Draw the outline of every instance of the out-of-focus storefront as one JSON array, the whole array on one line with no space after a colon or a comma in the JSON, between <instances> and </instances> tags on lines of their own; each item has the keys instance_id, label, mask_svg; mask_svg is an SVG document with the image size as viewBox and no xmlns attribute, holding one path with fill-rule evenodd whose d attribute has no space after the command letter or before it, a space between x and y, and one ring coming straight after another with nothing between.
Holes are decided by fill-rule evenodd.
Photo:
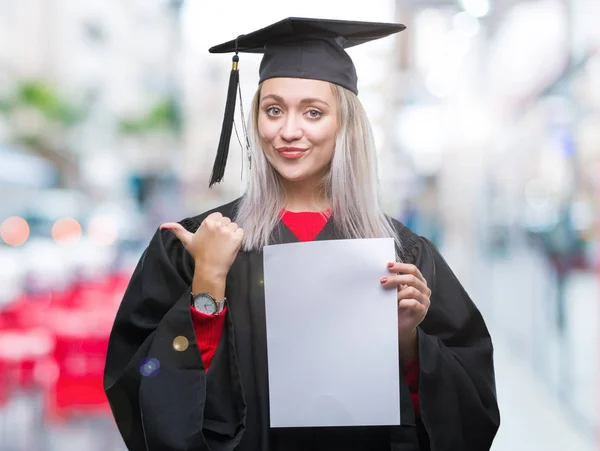
<instances>
[{"instance_id":1,"label":"out-of-focus storefront","mask_svg":"<svg viewBox=\"0 0 600 451\"><path fill-rule=\"evenodd\" d=\"M598 328L600 287L594 270L598 267L600 216L597 203L600 190L600 29L597 25L600 3L583 0L539 0L528 2L438 1L433 5L410 1L397 1L397 17L412 24L398 47L394 97L396 114L390 132L394 137L397 163L393 168L406 168L406 174L393 180L402 190L395 198L400 218L412 229L438 243L498 336L510 344L514 352L524 359L581 430L592 438L597 409Z\"/></svg>"},{"instance_id":2,"label":"out-of-focus storefront","mask_svg":"<svg viewBox=\"0 0 600 451\"><path fill-rule=\"evenodd\" d=\"M494 304L494 318L510 337L515 349L529 361L541 380L558 396L564 407L587 433L591 434L595 426L597 409L598 323L598 280L594 274L598 264L598 199L600 162L600 134L598 126L600 115L600 33L592 18L600 16L600 4L584 1L540 0L516 5L507 13L491 38L489 58L490 90L503 134L496 137L486 162L485 190L488 213L483 222L486 249L493 258L514 261L516 255L523 259L523 269L529 276L529 289L523 292L514 280L497 280L496 283L513 286L512 294Z\"/></svg>"}]
</instances>

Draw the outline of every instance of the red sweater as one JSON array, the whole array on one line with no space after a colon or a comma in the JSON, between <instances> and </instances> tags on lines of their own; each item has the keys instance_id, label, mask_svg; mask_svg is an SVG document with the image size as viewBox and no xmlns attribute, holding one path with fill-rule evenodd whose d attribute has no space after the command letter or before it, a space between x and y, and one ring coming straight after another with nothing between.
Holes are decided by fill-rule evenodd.
<instances>
[{"instance_id":1,"label":"red sweater","mask_svg":"<svg viewBox=\"0 0 600 451\"><path fill-rule=\"evenodd\" d=\"M224 325L226 310L215 316L203 314L192 307L191 312L197 341L206 370L209 368L220 339ZM282 219L286 226L297 236L300 241L312 241L324 227L327 219L321 213L307 212L295 212L283 211ZM418 393L418 387L419 367L418 362L416 358L404 367L404 374L410 391L413 404L418 415L420 411ZM331 213L327 210L326 217Z\"/></svg>"}]
</instances>

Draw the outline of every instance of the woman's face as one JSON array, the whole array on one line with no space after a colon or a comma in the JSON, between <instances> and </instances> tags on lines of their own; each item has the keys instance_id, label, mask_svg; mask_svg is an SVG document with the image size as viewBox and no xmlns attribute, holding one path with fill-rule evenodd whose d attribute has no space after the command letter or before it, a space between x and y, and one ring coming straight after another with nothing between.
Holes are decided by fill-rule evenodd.
<instances>
[{"instance_id":1,"label":"woman's face","mask_svg":"<svg viewBox=\"0 0 600 451\"><path fill-rule=\"evenodd\" d=\"M283 179L290 182L309 181L317 182L326 174L333 155L338 124L337 119L337 103L332 89L328 82L316 80L292 78L272 78L263 82L260 97L258 120L258 129L261 145L267 159Z\"/></svg>"}]
</instances>

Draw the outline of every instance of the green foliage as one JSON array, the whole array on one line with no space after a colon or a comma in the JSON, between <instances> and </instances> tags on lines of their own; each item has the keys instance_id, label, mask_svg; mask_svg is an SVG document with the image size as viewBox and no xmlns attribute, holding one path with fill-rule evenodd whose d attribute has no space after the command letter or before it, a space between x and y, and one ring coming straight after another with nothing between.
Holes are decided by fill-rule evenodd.
<instances>
[{"instance_id":1,"label":"green foliage","mask_svg":"<svg viewBox=\"0 0 600 451\"><path fill-rule=\"evenodd\" d=\"M139 118L125 119L120 122L120 129L123 134L136 134L149 133L157 131L165 131L180 132L180 124L179 111L176 102L172 99L169 99L156 103L146 114Z\"/></svg>"},{"instance_id":2,"label":"green foliage","mask_svg":"<svg viewBox=\"0 0 600 451\"><path fill-rule=\"evenodd\" d=\"M9 99L0 99L0 113L8 113L12 110L25 106L32 107L38 110L48 119L59 123L64 126L71 126L80 122L84 115L83 109L75 107L73 104L64 99L49 85L41 81L33 80L28 80L20 82L15 92Z\"/></svg>"}]
</instances>

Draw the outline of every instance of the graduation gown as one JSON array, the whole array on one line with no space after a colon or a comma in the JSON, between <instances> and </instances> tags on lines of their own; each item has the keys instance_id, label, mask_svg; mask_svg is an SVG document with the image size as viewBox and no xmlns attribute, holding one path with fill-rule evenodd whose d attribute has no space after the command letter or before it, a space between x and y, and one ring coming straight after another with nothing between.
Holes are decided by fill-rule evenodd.
<instances>
[{"instance_id":1,"label":"graduation gown","mask_svg":"<svg viewBox=\"0 0 600 451\"><path fill-rule=\"evenodd\" d=\"M421 417L415 415L407 385L401 374L400 398L402 426L376 427L273 429L269 428L269 401L262 251L240 252L227 276L226 291L228 306L224 330L209 371L205 371L196 341L190 310L190 295L195 263L172 232L158 230L139 260L116 316L110 337L105 369L104 388L119 430L129 450L168 451L315 451L322 450L367 451L390 450L480 451L489 450L500 422L495 387L492 342L482 316L440 254L430 242L394 220L403 246L397 250L400 259L418 266L432 291L430 310L418 329L420 375L419 390ZM217 210L232 219L238 200L180 223L193 233L207 215ZM272 233L276 243L299 241L281 222ZM339 239L331 217L316 240Z\"/></svg>"}]
</instances>

